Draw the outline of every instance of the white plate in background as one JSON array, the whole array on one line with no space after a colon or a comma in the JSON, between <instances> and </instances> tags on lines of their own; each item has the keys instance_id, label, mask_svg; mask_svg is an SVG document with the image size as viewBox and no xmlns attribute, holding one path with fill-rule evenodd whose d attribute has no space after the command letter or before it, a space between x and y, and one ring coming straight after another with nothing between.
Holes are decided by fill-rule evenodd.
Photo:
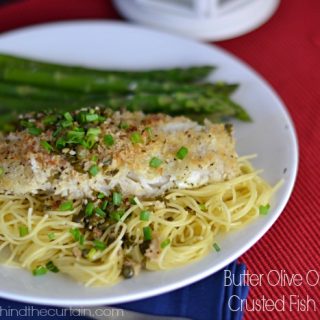
<instances>
[{"instance_id":1,"label":"white plate in background","mask_svg":"<svg viewBox=\"0 0 320 320\"><path fill-rule=\"evenodd\" d=\"M264 169L263 175L269 183L274 184L283 178L285 182L272 201L272 209L269 214L256 220L241 230L232 232L218 240L222 249L219 253L214 252L198 262L171 271L144 272L132 279L123 281L113 287L87 288L60 274L56 275L52 274L41 277L34 277L29 271L0 266L0 296L4 298L39 304L66 306L82 306L111 304L131 301L156 295L185 286L201 279L221 269L244 253L265 234L282 212L292 191L297 173L298 159L298 146L293 124L281 100L266 82L250 68L236 58L217 47L123 23L99 21L75 21L35 26L0 35L0 52L9 53L57 62L116 69L142 69L211 64L218 66L218 70L212 75L211 79L239 82L241 86L233 98L247 109L254 121L250 123L234 122L237 142L237 150L240 155L258 153L258 158L253 161L255 167Z\"/></svg>"}]
</instances>

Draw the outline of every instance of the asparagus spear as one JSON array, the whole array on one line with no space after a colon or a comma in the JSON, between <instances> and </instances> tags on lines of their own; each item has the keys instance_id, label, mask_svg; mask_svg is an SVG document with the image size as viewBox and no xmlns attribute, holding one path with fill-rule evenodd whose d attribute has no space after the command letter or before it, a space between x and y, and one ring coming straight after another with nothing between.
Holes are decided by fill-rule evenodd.
<instances>
[{"instance_id":1,"label":"asparagus spear","mask_svg":"<svg viewBox=\"0 0 320 320\"><path fill-rule=\"evenodd\" d=\"M115 76L110 76L102 78L96 77L92 75L85 75L69 74L57 72L39 71L31 71L26 69L6 66L0 70L0 80L10 82L18 82L36 86L52 88L63 90L68 90L82 92L88 94L109 94L135 92L167 93L172 92L197 92L209 95L213 95L217 92L223 92L230 93L235 90L237 84L220 84L216 85L208 84L182 84L171 82L158 82L141 79L142 80L131 80Z\"/></svg>"},{"instance_id":2,"label":"asparagus spear","mask_svg":"<svg viewBox=\"0 0 320 320\"><path fill-rule=\"evenodd\" d=\"M98 100L96 101L105 99L108 95L100 93L101 94L88 94L71 91L45 88L32 85L18 83L0 82L0 95L34 99L40 99L52 101L78 101L89 100L91 101ZM218 82L214 84L189 85L181 86L179 88L181 92L202 94L209 97L214 96L218 94L230 95L238 86L237 84L229 84Z\"/></svg>"},{"instance_id":3,"label":"asparagus spear","mask_svg":"<svg viewBox=\"0 0 320 320\"><path fill-rule=\"evenodd\" d=\"M74 101L58 101L36 100L25 100L13 97L0 96L0 108L7 110L13 110L21 112L32 111L37 111L54 107L65 110L66 109L75 109L87 106L88 105L94 105L98 104L115 110L122 108L126 108L130 111L159 112L164 112L174 114L182 114L186 112L191 113L203 113L207 114L216 112L223 113L227 116L231 116L235 114L235 111L230 99L222 95L209 98L195 94L177 93L171 95L161 94L139 94L122 97L112 97L99 100L94 100L90 99Z\"/></svg>"},{"instance_id":4,"label":"asparagus spear","mask_svg":"<svg viewBox=\"0 0 320 320\"><path fill-rule=\"evenodd\" d=\"M84 75L98 77L100 78L114 76L130 79L144 79L156 81L188 82L192 82L200 80L208 76L216 67L207 65L201 66L195 66L183 68L176 68L152 70L134 71L108 70L104 70L74 66L61 65L47 62L34 60L6 54L0 54L0 65L3 67L9 66L14 67L22 67L31 71L38 72L45 71L72 74Z\"/></svg>"}]
</instances>

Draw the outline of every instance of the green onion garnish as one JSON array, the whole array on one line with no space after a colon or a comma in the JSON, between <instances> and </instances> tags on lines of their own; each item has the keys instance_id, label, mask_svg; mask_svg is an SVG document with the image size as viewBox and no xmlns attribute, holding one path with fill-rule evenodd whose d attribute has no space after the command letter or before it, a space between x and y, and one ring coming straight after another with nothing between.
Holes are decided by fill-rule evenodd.
<instances>
[{"instance_id":1,"label":"green onion garnish","mask_svg":"<svg viewBox=\"0 0 320 320\"><path fill-rule=\"evenodd\" d=\"M45 275L47 273L47 269L43 266L38 266L32 271L34 272L32 272L34 276L38 276Z\"/></svg>"},{"instance_id":2,"label":"green onion garnish","mask_svg":"<svg viewBox=\"0 0 320 320\"><path fill-rule=\"evenodd\" d=\"M87 149L92 149L95 144L96 144L97 140L96 136L94 135L88 135L86 139L86 141L82 141L81 144Z\"/></svg>"},{"instance_id":3,"label":"green onion garnish","mask_svg":"<svg viewBox=\"0 0 320 320\"><path fill-rule=\"evenodd\" d=\"M98 156L97 155L93 155L91 159L92 162L97 163L98 160Z\"/></svg>"},{"instance_id":4,"label":"green onion garnish","mask_svg":"<svg viewBox=\"0 0 320 320\"><path fill-rule=\"evenodd\" d=\"M86 205L85 211L85 215L87 216L91 216L93 214L94 208L94 203L90 202Z\"/></svg>"},{"instance_id":5,"label":"green onion garnish","mask_svg":"<svg viewBox=\"0 0 320 320\"><path fill-rule=\"evenodd\" d=\"M130 139L133 144L141 143L142 141L142 137L140 133L136 132L134 132L133 134L132 132Z\"/></svg>"},{"instance_id":6,"label":"green onion garnish","mask_svg":"<svg viewBox=\"0 0 320 320\"><path fill-rule=\"evenodd\" d=\"M122 201L122 197L121 193L115 192L113 194L113 204L117 206L121 205Z\"/></svg>"},{"instance_id":7,"label":"green onion garnish","mask_svg":"<svg viewBox=\"0 0 320 320\"><path fill-rule=\"evenodd\" d=\"M28 133L35 136L39 136L42 132L43 131L39 128L35 127L29 127L28 129Z\"/></svg>"},{"instance_id":8,"label":"green onion garnish","mask_svg":"<svg viewBox=\"0 0 320 320\"><path fill-rule=\"evenodd\" d=\"M48 237L50 241L55 240L56 236L54 232L49 232L48 235Z\"/></svg>"},{"instance_id":9,"label":"green onion garnish","mask_svg":"<svg viewBox=\"0 0 320 320\"><path fill-rule=\"evenodd\" d=\"M24 237L25 236L29 233L28 228L27 226L21 226L20 225L19 230L20 237Z\"/></svg>"},{"instance_id":10,"label":"green onion garnish","mask_svg":"<svg viewBox=\"0 0 320 320\"><path fill-rule=\"evenodd\" d=\"M105 198L105 194L101 193L99 193L97 197L98 199L102 199Z\"/></svg>"},{"instance_id":11,"label":"green onion garnish","mask_svg":"<svg viewBox=\"0 0 320 320\"><path fill-rule=\"evenodd\" d=\"M113 145L114 145L114 139L112 135L110 134L108 134L104 136L104 141L105 145L109 147Z\"/></svg>"},{"instance_id":12,"label":"green onion garnish","mask_svg":"<svg viewBox=\"0 0 320 320\"><path fill-rule=\"evenodd\" d=\"M207 209L205 205L206 204L199 204L199 208L203 211L207 211Z\"/></svg>"},{"instance_id":13,"label":"green onion garnish","mask_svg":"<svg viewBox=\"0 0 320 320\"><path fill-rule=\"evenodd\" d=\"M89 252L86 257L87 257L88 260L94 260L94 257L96 253L97 252L95 248L91 248Z\"/></svg>"},{"instance_id":14,"label":"green onion garnish","mask_svg":"<svg viewBox=\"0 0 320 320\"><path fill-rule=\"evenodd\" d=\"M152 229L148 226L143 228L144 240L152 240Z\"/></svg>"},{"instance_id":15,"label":"green onion garnish","mask_svg":"<svg viewBox=\"0 0 320 320\"><path fill-rule=\"evenodd\" d=\"M146 127L145 130L147 133L149 139L152 139L153 135L153 131L152 128L148 127Z\"/></svg>"},{"instance_id":16,"label":"green onion garnish","mask_svg":"<svg viewBox=\"0 0 320 320\"><path fill-rule=\"evenodd\" d=\"M99 115L97 114L86 114L85 117L86 122L91 122L98 121L99 119Z\"/></svg>"},{"instance_id":17,"label":"green onion garnish","mask_svg":"<svg viewBox=\"0 0 320 320\"><path fill-rule=\"evenodd\" d=\"M269 212L270 206L270 204L265 204L267 205L260 205L259 210L260 215L265 215Z\"/></svg>"},{"instance_id":18,"label":"green onion garnish","mask_svg":"<svg viewBox=\"0 0 320 320\"><path fill-rule=\"evenodd\" d=\"M73 202L71 201L66 201L68 202L61 203L59 207L59 211L72 211L74 209L73 206Z\"/></svg>"},{"instance_id":19,"label":"green onion garnish","mask_svg":"<svg viewBox=\"0 0 320 320\"><path fill-rule=\"evenodd\" d=\"M123 210L120 210L113 212L110 214L110 218L113 220L118 221L116 222L120 221L122 216L123 216L124 212Z\"/></svg>"},{"instance_id":20,"label":"green onion garnish","mask_svg":"<svg viewBox=\"0 0 320 320\"><path fill-rule=\"evenodd\" d=\"M149 221L150 215L150 211L144 210L142 212L141 210L140 216L140 220L143 221Z\"/></svg>"},{"instance_id":21,"label":"green onion garnish","mask_svg":"<svg viewBox=\"0 0 320 320\"><path fill-rule=\"evenodd\" d=\"M106 216L106 212L104 212L101 208L97 207L95 210L96 215L100 216L101 217L105 217Z\"/></svg>"},{"instance_id":22,"label":"green onion garnish","mask_svg":"<svg viewBox=\"0 0 320 320\"><path fill-rule=\"evenodd\" d=\"M64 112L64 117L67 121L72 122L73 120L73 119L72 115L68 112L66 112L65 114Z\"/></svg>"},{"instance_id":23,"label":"green onion garnish","mask_svg":"<svg viewBox=\"0 0 320 320\"><path fill-rule=\"evenodd\" d=\"M58 116L56 115L49 115L45 117L42 121L42 122L45 126L50 125L52 125L56 123L58 119Z\"/></svg>"},{"instance_id":24,"label":"green onion garnish","mask_svg":"<svg viewBox=\"0 0 320 320\"><path fill-rule=\"evenodd\" d=\"M66 143L70 143L70 144L74 143L76 144L81 143L85 135L85 133L81 131L71 130L67 132L66 139Z\"/></svg>"},{"instance_id":25,"label":"green onion garnish","mask_svg":"<svg viewBox=\"0 0 320 320\"><path fill-rule=\"evenodd\" d=\"M162 160L156 157L153 157L149 162L149 166L153 168L157 168L160 167L163 162Z\"/></svg>"},{"instance_id":26,"label":"green onion garnish","mask_svg":"<svg viewBox=\"0 0 320 320\"><path fill-rule=\"evenodd\" d=\"M84 236L82 233L79 238L79 244L82 245L84 244Z\"/></svg>"},{"instance_id":27,"label":"green onion garnish","mask_svg":"<svg viewBox=\"0 0 320 320\"><path fill-rule=\"evenodd\" d=\"M104 200L101 206L101 209L104 210L106 210L108 203L107 199L105 202Z\"/></svg>"},{"instance_id":28,"label":"green onion garnish","mask_svg":"<svg viewBox=\"0 0 320 320\"><path fill-rule=\"evenodd\" d=\"M73 228L75 229L70 229L69 231L70 233L73 237L75 241L79 241L80 239L81 234L79 229L77 228Z\"/></svg>"},{"instance_id":29,"label":"green onion garnish","mask_svg":"<svg viewBox=\"0 0 320 320\"><path fill-rule=\"evenodd\" d=\"M41 140L40 143L40 144L48 153L52 153L50 152L53 151L53 147L46 141L45 140Z\"/></svg>"},{"instance_id":30,"label":"green onion garnish","mask_svg":"<svg viewBox=\"0 0 320 320\"><path fill-rule=\"evenodd\" d=\"M100 169L99 168L97 165L94 165L90 167L89 172L91 176L96 176L98 174Z\"/></svg>"},{"instance_id":31,"label":"green onion garnish","mask_svg":"<svg viewBox=\"0 0 320 320\"><path fill-rule=\"evenodd\" d=\"M101 241L97 240L95 240L93 241L94 245L94 248L98 250L102 251L106 248L106 244Z\"/></svg>"},{"instance_id":32,"label":"green onion garnish","mask_svg":"<svg viewBox=\"0 0 320 320\"><path fill-rule=\"evenodd\" d=\"M68 120L62 120L58 123L60 123L61 127L66 128L67 128L73 125L73 122Z\"/></svg>"},{"instance_id":33,"label":"green onion garnish","mask_svg":"<svg viewBox=\"0 0 320 320\"><path fill-rule=\"evenodd\" d=\"M182 160L186 157L188 153L188 149L187 148L183 146L183 147L180 148L176 154L176 157L181 160Z\"/></svg>"},{"instance_id":34,"label":"green onion garnish","mask_svg":"<svg viewBox=\"0 0 320 320\"><path fill-rule=\"evenodd\" d=\"M214 242L213 247L217 253L218 252L222 250L221 249L217 243L215 243Z\"/></svg>"},{"instance_id":35,"label":"green onion garnish","mask_svg":"<svg viewBox=\"0 0 320 320\"><path fill-rule=\"evenodd\" d=\"M89 128L87 132L88 137L89 135L98 136L100 134L101 130L100 128Z\"/></svg>"},{"instance_id":36,"label":"green onion garnish","mask_svg":"<svg viewBox=\"0 0 320 320\"><path fill-rule=\"evenodd\" d=\"M46 268L50 271L54 273L58 273L60 271L56 265L55 267L55 264L51 261L50 261L46 264Z\"/></svg>"},{"instance_id":37,"label":"green onion garnish","mask_svg":"<svg viewBox=\"0 0 320 320\"><path fill-rule=\"evenodd\" d=\"M165 239L167 240L162 241L160 245L162 249L163 249L169 245L170 243L170 239Z\"/></svg>"},{"instance_id":38,"label":"green onion garnish","mask_svg":"<svg viewBox=\"0 0 320 320\"><path fill-rule=\"evenodd\" d=\"M129 125L127 123L123 122L124 123L120 123L119 128L121 129L125 129L125 130L129 128Z\"/></svg>"},{"instance_id":39,"label":"green onion garnish","mask_svg":"<svg viewBox=\"0 0 320 320\"><path fill-rule=\"evenodd\" d=\"M35 124L34 123L29 121L30 120L21 120L20 123L20 125L26 128L30 128L35 127Z\"/></svg>"},{"instance_id":40,"label":"green onion garnish","mask_svg":"<svg viewBox=\"0 0 320 320\"><path fill-rule=\"evenodd\" d=\"M4 173L5 171L3 167L0 167L0 176L4 175Z\"/></svg>"},{"instance_id":41,"label":"green onion garnish","mask_svg":"<svg viewBox=\"0 0 320 320\"><path fill-rule=\"evenodd\" d=\"M62 149L66 146L66 142L65 138L61 137L56 141L56 146L58 149Z\"/></svg>"}]
</instances>

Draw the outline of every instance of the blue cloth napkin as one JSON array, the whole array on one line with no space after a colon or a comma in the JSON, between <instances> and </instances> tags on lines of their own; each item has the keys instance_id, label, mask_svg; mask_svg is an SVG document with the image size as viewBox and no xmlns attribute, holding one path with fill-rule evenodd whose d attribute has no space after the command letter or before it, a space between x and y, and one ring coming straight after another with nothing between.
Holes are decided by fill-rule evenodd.
<instances>
[{"instance_id":1,"label":"blue cloth napkin","mask_svg":"<svg viewBox=\"0 0 320 320\"><path fill-rule=\"evenodd\" d=\"M213 275L187 287L151 298L129 303L115 305L115 307L150 314L169 316L178 316L190 318L194 320L241 320L243 316L241 305L241 301L247 298L249 287L243 284L239 285L240 281L246 271L246 265L234 262ZM47 306L33 305L20 303L3 299L0 299L0 316L1 320L10 319L32 319L34 320L48 318L40 315L40 309L56 309L55 313L48 314L51 320L71 319L78 320L83 320L88 318L80 316L71 315L66 312L62 312L62 308L55 308ZM32 314L28 314L26 310L33 310ZM21 311L19 316L19 309Z\"/></svg>"}]
</instances>

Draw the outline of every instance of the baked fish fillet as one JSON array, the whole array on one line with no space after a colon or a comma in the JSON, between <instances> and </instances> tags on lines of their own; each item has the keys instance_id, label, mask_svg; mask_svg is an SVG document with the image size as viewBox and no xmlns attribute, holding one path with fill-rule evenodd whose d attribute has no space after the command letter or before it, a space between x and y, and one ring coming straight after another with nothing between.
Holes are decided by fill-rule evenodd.
<instances>
[{"instance_id":1,"label":"baked fish fillet","mask_svg":"<svg viewBox=\"0 0 320 320\"><path fill-rule=\"evenodd\" d=\"M4 135L0 139L0 165L2 173L0 177L0 193L19 195L45 193L74 199L94 197L98 192L108 195L111 190L118 190L124 195L132 195L145 198L156 197L173 188L195 188L211 182L218 182L233 178L240 174L234 140L229 127L222 124L213 124L208 121L201 125L185 117L173 117L163 114L146 115L140 112L113 112L96 107L62 115L28 114L22 117L23 125L14 132ZM81 132L82 140L72 139L73 131ZM95 145L86 146L84 142L91 135ZM61 146L58 141L59 137L66 143ZM95 115L99 115L98 121Z\"/></svg>"}]
</instances>

